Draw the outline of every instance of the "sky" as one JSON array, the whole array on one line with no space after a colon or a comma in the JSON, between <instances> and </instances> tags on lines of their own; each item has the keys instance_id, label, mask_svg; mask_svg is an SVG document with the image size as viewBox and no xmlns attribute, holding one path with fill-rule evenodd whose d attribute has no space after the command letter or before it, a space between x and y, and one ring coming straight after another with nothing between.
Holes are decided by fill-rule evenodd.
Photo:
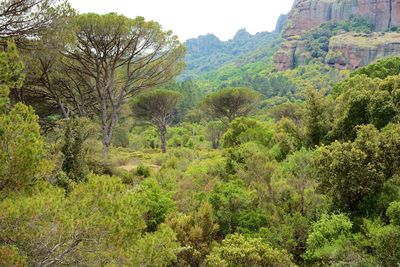
<instances>
[{"instance_id":1,"label":"sky","mask_svg":"<svg viewBox=\"0 0 400 267\"><path fill-rule=\"evenodd\" d=\"M244 28L252 34L262 31L273 31L277 20L280 14L285 14L289 12L294 0L70 0L71 5L81 13L92 12L103 14L111 12L116 12L132 18L139 16L143 16L147 20L153 20L158 22L162 25L164 30L172 30L182 41L212 32L222 40L227 40L232 38L237 30Z\"/></svg>"}]
</instances>

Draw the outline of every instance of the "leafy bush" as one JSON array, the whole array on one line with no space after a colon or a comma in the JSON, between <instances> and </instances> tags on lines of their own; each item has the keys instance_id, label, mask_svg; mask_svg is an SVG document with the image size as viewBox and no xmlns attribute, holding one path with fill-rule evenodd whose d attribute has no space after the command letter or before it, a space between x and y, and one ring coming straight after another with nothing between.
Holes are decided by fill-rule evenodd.
<instances>
[{"instance_id":1,"label":"leafy bush","mask_svg":"<svg viewBox=\"0 0 400 267\"><path fill-rule=\"evenodd\" d=\"M206 266L217 266L226 267L231 266L246 267L244 266L253 267L261 266L282 267L288 267L295 266L287 252L272 248L260 239L254 238L247 238L238 234L234 234L229 236L213 249L206 260Z\"/></svg>"},{"instance_id":2,"label":"leafy bush","mask_svg":"<svg viewBox=\"0 0 400 267\"><path fill-rule=\"evenodd\" d=\"M32 108L19 103L7 114L0 114L0 191L6 192L17 191L25 188L34 182L44 166L41 166L45 157L44 141L40 133L40 128L38 123L39 119L35 114Z\"/></svg>"}]
</instances>

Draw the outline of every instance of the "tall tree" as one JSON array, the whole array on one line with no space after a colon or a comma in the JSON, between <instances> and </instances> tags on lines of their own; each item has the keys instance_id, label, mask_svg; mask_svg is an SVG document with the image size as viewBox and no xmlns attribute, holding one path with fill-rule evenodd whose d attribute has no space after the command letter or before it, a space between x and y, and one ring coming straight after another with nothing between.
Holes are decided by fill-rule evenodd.
<instances>
[{"instance_id":1,"label":"tall tree","mask_svg":"<svg viewBox=\"0 0 400 267\"><path fill-rule=\"evenodd\" d=\"M241 116L245 116L249 114L254 111L258 104L261 99L261 95L256 92L246 88L226 88L219 92L210 95L203 101L203 106L210 115L223 121L226 123L232 121L236 118Z\"/></svg>"},{"instance_id":2,"label":"tall tree","mask_svg":"<svg viewBox=\"0 0 400 267\"><path fill-rule=\"evenodd\" d=\"M305 132L308 146L313 147L321 144L326 135L329 131L331 127L331 115L333 111L329 101L321 92L316 90L310 87L305 93L306 99L304 105L304 116Z\"/></svg>"},{"instance_id":3,"label":"tall tree","mask_svg":"<svg viewBox=\"0 0 400 267\"><path fill-rule=\"evenodd\" d=\"M353 217L363 215L373 214L375 208L371 208L371 205L377 196L381 191L385 182L389 177L385 177L385 165L382 161L385 152L381 147L381 143L379 131L372 125L358 126L357 137L354 142L350 142L340 143L337 141L327 146L323 146L318 149L315 159L316 173L320 183L319 189L326 194L332 197L334 209L349 213ZM388 160L388 162L396 162L394 161Z\"/></svg>"},{"instance_id":4,"label":"tall tree","mask_svg":"<svg viewBox=\"0 0 400 267\"><path fill-rule=\"evenodd\" d=\"M158 128L160 135L162 151L164 154L166 151L166 137L167 125L170 121L173 115L176 110L177 105L181 97L179 93L170 91L162 90L159 90L144 94L138 97L137 101L133 104L133 112L136 117L146 120L150 122Z\"/></svg>"},{"instance_id":5,"label":"tall tree","mask_svg":"<svg viewBox=\"0 0 400 267\"><path fill-rule=\"evenodd\" d=\"M76 35L77 39L76 46L66 52L66 56L74 62L69 65L70 73L74 73L78 77L84 76L85 87L89 88L95 99L94 108L94 113L101 118L103 141L103 157L107 157L114 129L116 125L121 108L128 98L133 96L144 90L152 88L168 82L181 71L184 65L182 61L185 49L180 43L177 37L170 31L163 31L158 23L151 21L145 21L143 17L132 19L113 13L105 15L89 14L82 15L77 18L77 25L78 29Z\"/></svg>"}]
</instances>

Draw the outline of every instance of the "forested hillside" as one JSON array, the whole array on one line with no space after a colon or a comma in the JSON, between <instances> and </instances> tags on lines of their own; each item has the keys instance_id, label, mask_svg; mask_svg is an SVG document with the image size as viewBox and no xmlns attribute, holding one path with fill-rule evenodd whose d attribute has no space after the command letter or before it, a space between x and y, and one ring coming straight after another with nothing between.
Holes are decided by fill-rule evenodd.
<instances>
[{"instance_id":1,"label":"forested hillside","mask_svg":"<svg viewBox=\"0 0 400 267\"><path fill-rule=\"evenodd\" d=\"M240 29L230 41L221 41L219 38L212 34L201 36L195 39L189 39L184 44L187 49L185 61L187 66L180 78L184 80L197 78L197 77L217 70L225 65L233 65L239 67L250 63L259 62L269 63L272 56L280 44L279 32L261 32L254 35L249 34L245 29Z\"/></svg>"},{"instance_id":2,"label":"forested hillside","mask_svg":"<svg viewBox=\"0 0 400 267\"><path fill-rule=\"evenodd\" d=\"M339 31L362 32L373 25L364 18L346 19L339 23L324 23L306 32L302 40L315 59L284 71L277 70L271 57L281 45L281 34L287 18L281 15L276 32L251 35L241 29L232 40L223 43L211 34L181 43L178 37L158 23L141 17L131 18L116 13L100 14L92 13L80 14L67 2L55 0L0 0L0 229L0 267L37 266L231 267L344 266L399 266L400 260L400 57L385 57L355 69L339 68L322 60L331 52L325 49L333 36L340 43ZM294 5L304 3L308 0L297 0ZM343 1L325 0L330 4Z\"/></svg>"}]
</instances>

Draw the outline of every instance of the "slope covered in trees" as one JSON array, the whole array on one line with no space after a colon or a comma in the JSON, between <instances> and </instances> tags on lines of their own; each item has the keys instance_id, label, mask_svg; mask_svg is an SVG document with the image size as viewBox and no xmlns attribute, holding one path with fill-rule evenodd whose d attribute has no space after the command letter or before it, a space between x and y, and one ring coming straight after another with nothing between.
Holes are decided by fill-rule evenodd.
<instances>
[{"instance_id":1,"label":"slope covered in trees","mask_svg":"<svg viewBox=\"0 0 400 267\"><path fill-rule=\"evenodd\" d=\"M279 33L275 32L260 32L254 35L249 34L245 29L240 29L231 40L226 41L222 41L214 35L210 34L187 40L184 44L187 48L187 52L185 60L187 66L185 71L181 74L180 79L194 79L200 76L217 70L225 65L233 65L236 67L242 66L257 61L267 63L279 44Z\"/></svg>"}]
</instances>

